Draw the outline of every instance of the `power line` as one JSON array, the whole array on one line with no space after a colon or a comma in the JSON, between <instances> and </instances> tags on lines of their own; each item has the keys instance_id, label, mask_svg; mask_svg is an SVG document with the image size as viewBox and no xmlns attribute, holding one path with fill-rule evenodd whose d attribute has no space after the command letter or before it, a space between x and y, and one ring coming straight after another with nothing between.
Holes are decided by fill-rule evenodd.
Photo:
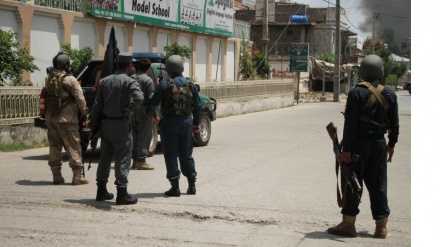
<instances>
[{"instance_id":1,"label":"power line","mask_svg":"<svg viewBox=\"0 0 440 247\"><path fill-rule=\"evenodd\" d=\"M369 7L378 6L389 5L397 3L405 2L409 2L406 0L402 0L404 1L399 1L388 3L375 4L369 5L360 6L345 8L348 9L360 8Z\"/></svg>"},{"instance_id":2,"label":"power line","mask_svg":"<svg viewBox=\"0 0 440 247\"><path fill-rule=\"evenodd\" d=\"M381 13L379 13L382 15L391 17L400 18L412 20L410 19L412 18L408 17L397 16Z\"/></svg>"}]
</instances>

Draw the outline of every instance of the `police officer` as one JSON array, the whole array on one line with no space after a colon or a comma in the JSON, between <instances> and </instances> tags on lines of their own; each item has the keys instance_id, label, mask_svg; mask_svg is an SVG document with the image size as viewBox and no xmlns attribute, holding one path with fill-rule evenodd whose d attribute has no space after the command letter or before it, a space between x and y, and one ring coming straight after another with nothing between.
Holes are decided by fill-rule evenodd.
<instances>
[{"instance_id":1,"label":"police officer","mask_svg":"<svg viewBox=\"0 0 440 247\"><path fill-rule=\"evenodd\" d=\"M49 158L48 163L52 171L53 177L53 184L63 184L65 181L61 173L61 167L62 149L63 145L69 157L69 165L73 172L72 185L79 185L86 184L89 182L81 174L84 168L82 161L82 153L79 129L79 121L85 122L88 111L82 89L75 77L70 74L70 59L64 52L60 52L52 59L53 69L47 69L48 74L45 79L46 95L46 123L48 128L49 152Z\"/></svg>"},{"instance_id":2,"label":"police officer","mask_svg":"<svg viewBox=\"0 0 440 247\"><path fill-rule=\"evenodd\" d=\"M200 131L201 111L201 107L197 88L182 75L184 68L182 56L176 55L172 55L166 61L165 68L169 77L162 80L156 89L154 94L150 95L150 105L157 106L161 101L161 108L162 118L160 123L161 141L167 172L166 176L171 184L171 189L165 192L165 196L172 196L177 197L181 195L179 186L180 172L178 162L179 160L182 173L188 180L187 194L196 194L195 182L197 173L195 169L195 163L192 156L193 146L193 137L192 133Z\"/></svg>"},{"instance_id":3,"label":"police officer","mask_svg":"<svg viewBox=\"0 0 440 247\"><path fill-rule=\"evenodd\" d=\"M393 91L378 82L384 75L383 63L380 57L376 55L367 55L360 64L359 74L365 82L358 83L349 93L346 106L341 158L342 165L349 164L351 154L359 154L359 162L350 164L351 169L355 172L362 187L364 182L369 192L372 216L376 223L374 236L378 238L386 238L388 230L386 226L390 212L387 196L387 162L391 162L394 152L394 147L398 140L399 126L397 96ZM356 237L355 219L359 212L360 198L362 194L356 195L347 189L346 202L342 209L343 219L339 225L328 229L328 233L345 236ZM388 144L384 137L388 129Z\"/></svg>"},{"instance_id":4,"label":"police officer","mask_svg":"<svg viewBox=\"0 0 440 247\"><path fill-rule=\"evenodd\" d=\"M144 100L140 108L134 110L130 118L133 131L133 148L132 152L133 164L132 168L140 170L153 170L155 167L147 163L146 159L149 155L149 147L152 139L153 115L158 118L157 107L151 107L148 103L148 96L154 92L155 84L151 78L146 74L150 71L151 63L150 59L143 59L138 62L138 72L131 77L138 82L144 96Z\"/></svg>"},{"instance_id":5,"label":"police officer","mask_svg":"<svg viewBox=\"0 0 440 247\"><path fill-rule=\"evenodd\" d=\"M127 76L131 72L133 57L131 53L125 52L121 52L118 56L118 69L114 74L101 79L92 114L92 141L97 142L96 138L99 131L101 139L100 159L97 170L97 190L96 201L113 200L113 194L108 192L106 186L109 177L112 159L115 159L115 184L117 188L117 192L116 205L137 204L137 198L127 193L128 175L130 167L132 140L129 117L134 109L140 107L144 98L137 81Z\"/></svg>"}]
</instances>

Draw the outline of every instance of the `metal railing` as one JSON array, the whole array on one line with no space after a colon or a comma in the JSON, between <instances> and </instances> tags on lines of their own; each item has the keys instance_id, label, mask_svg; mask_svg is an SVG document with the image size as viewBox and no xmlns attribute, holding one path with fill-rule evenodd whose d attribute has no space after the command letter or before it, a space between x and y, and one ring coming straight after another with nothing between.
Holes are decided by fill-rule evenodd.
<instances>
[{"instance_id":1,"label":"metal railing","mask_svg":"<svg viewBox=\"0 0 440 247\"><path fill-rule=\"evenodd\" d=\"M41 88L23 87L0 87L0 125L17 125L22 124L33 123L33 118L39 115L39 95L41 91Z\"/></svg>"},{"instance_id":2,"label":"metal railing","mask_svg":"<svg viewBox=\"0 0 440 247\"><path fill-rule=\"evenodd\" d=\"M90 10L92 0L11 0L17 2L18 2L45 7L59 9L63 10L70 11L85 13Z\"/></svg>"},{"instance_id":3,"label":"metal railing","mask_svg":"<svg viewBox=\"0 0 440 247\"><path fill-rule=\"evenodd\" d=\"M201 93L202 93L217 100L240 99L240 98L265 97L276 94L294 94L294 85L293 80L279 80L275 81L271 80L272 81L248 81L229 83L204 83L201 87Z\"/></svg>"},{"instance_id":4,"label":"metal railing","mask_svg":"<svg viewBox=\"0 0 440 247\"><path fill-rule=\"evenodd\" d=\"M269 81L251 81L220 83L202 83L200 92L219 101L232 101L246 98L265 97L269 97L273 95L283 95L294 94L295 90L293 80L273 80ZM33 123L35 117L39 116L39 96L42 88L24 87L0 87L0 126L27 124Z\"/></svg>"}]
</instances>

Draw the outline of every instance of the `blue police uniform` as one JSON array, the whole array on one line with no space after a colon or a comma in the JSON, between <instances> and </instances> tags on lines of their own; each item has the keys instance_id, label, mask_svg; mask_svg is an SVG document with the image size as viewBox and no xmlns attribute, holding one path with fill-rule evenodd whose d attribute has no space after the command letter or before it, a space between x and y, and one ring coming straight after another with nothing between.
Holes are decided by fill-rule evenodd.
<instances>
[{"instance_id":1,"label":"blue police uniform","mask_svg":"<svg viewBox=\"0 0 440 247\"><path fill-rule=\"evenodd\" d=\"M178 181L181 173L189 179L195 179L197 175L194 159L192 156L193 148L193 125L200 125L201 117L201 106L197 88L193 86L192 102L193 100L192 114L182 115L176 115L170 114L165 111L163 105L161 108L162 116L160 124L161 142L167 170L166 178L172 181ZM153 94L150 97L150 105L157 106L162 101L166 99L171 89L168 79L163 79ZM188 86L188 80L180 74L173 78L177 86ZM179 170L178 161L180 162L181 171Z\"/></svg>"},{"instance_id":2,"label":"blue police uniform","mask_svg":"<svg viewBox=\"0 0 440 247\"><path fill-rule=\"evenodd\" d=\"M387 191L387 146L394 148L398 140L399 130L398 104L396 94L385 86L381 93L390 106L387 112L377 99L368 110L363 108L373 93L366 87L359 84L348 93L345 117L344 128L342 146L343 144L343 152L349 152L359 155L359 162L350 164L351 169L355 172L362 187L364 182L368 190L370 197L372 217L376 220L386 217L390 214L390 210L388 206ZM347 190L346 201L345 205L340 213L350 216L356 216L359 212L359 205L360 201L356 195ZM361 121L361 116L367 115L372 122ZM374 87L378 86L379 82L377 80L371 83ZM388 128L388 145L384 136L387 132ZM389 126L383 126L386 122Z\"/></svg>"}]
</instances>

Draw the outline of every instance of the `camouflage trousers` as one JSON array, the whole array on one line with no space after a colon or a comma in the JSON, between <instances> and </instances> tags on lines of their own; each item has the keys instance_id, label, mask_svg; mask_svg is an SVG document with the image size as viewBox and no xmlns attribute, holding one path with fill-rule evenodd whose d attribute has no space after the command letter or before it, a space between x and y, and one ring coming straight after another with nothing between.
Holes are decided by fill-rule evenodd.
<instances>
[{"instance_id":1,"label":"camouflage trousers","mask_svg":"<svg viewBox=\"0 0 440 247\"><path fill-rule=\"evenodd\" d=\"M69 161L69 166L73 169L83 169L81 143L78 123L60 123L47 121L48 130L49 150L49 158L48 163L51 168L56 167L60 167L62 164L62 148L64 148L68 155Z\"/></svg>"}]
</instances>

